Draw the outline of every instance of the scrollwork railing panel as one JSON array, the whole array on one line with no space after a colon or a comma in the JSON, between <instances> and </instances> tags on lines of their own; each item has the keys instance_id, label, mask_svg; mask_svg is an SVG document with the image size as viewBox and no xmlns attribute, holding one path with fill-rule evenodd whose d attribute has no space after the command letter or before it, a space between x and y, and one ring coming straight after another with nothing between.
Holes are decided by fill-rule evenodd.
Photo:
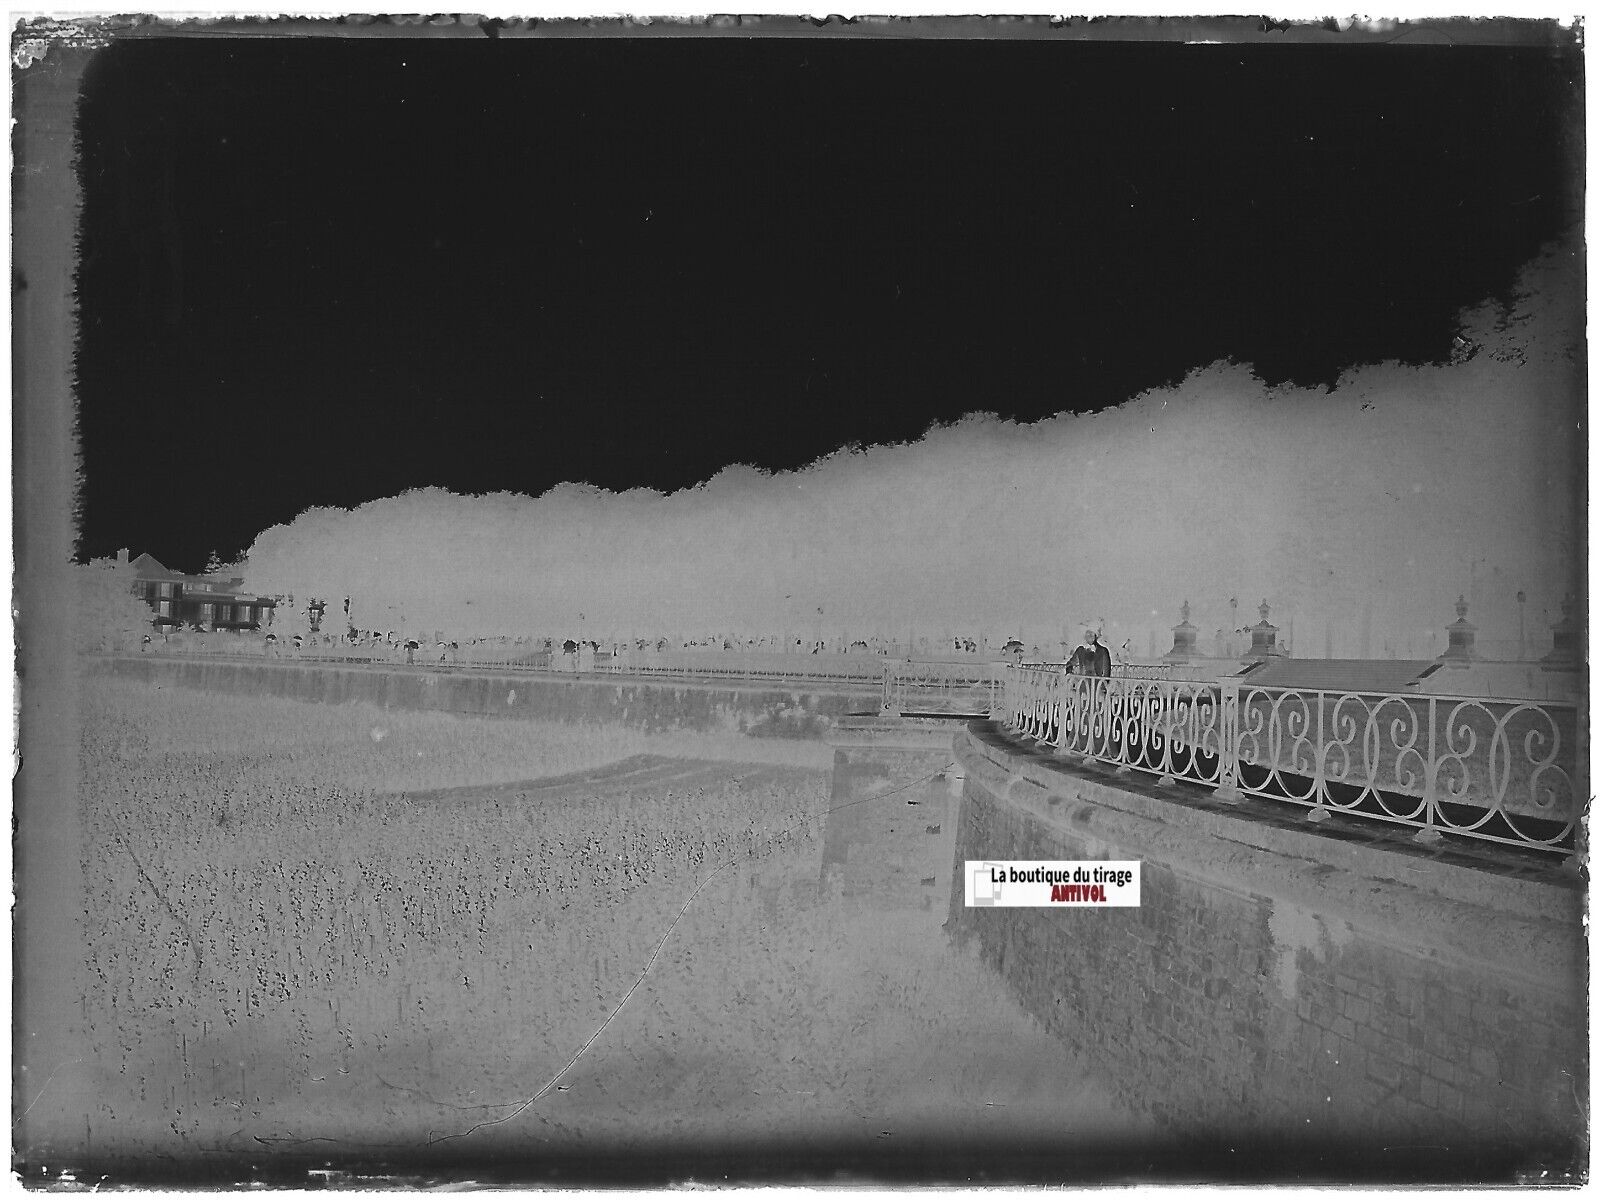
<instances>
[{"instance_id":1,"label":"scrollwork railing panel","mask_svg":"<svg viewBox=\"0 0 1600 1202\"><path fill-rule=\"evenodd\" d=\"M1462 697L1282 689L1220 681L1191 681L1149 677L1083 678L1053 667L1011 667L1006 669L994 710L1015 733L1049 744L1060 753L1203 785L1233 787L1258 797L1440 832L1549 850L1570 850L1587 790L1587 767L1578 757L1579 707L1571 704Z\"/></svg>"}]
</instances>

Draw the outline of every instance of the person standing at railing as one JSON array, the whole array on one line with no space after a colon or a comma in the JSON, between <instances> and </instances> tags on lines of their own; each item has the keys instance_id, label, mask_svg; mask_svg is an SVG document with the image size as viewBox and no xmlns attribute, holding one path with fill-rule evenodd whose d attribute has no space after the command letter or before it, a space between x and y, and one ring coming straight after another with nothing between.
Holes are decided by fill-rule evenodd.
<instances>
[{"instance_id":1,"label":"person standing at railing","mask_svg":"<svg viewBox=\"0 0 1600 1202\"><path fill-rule=\"evenodd\" d=\"M1119 742L1115 736L1108 707L1111 700L1111 657L1108 649L1099 642L1098 630L1085 626L1082 644L1074 650L1066 669L1067 673L1091 678L1082 688L1078 701L1088 706L1088 713L1082 716L1082 730L1075 736L1081 740L1087 740L1079 750L1112 757Z\"/></svg>"},{"instance_id":2,"label":"person standing at railing","mask_svg":"<svg viewBox=\"0 0 1600 1202\"><path fill-rule=\"evenodd\" d=\"M1073 653L1067 667L1068 673L1088 676L1109 677L1111 673L1111 657L1108 649L1099 642L1098 632L1092 628L1085 628L1082 643Z\"/></svg>"}]
</instances>

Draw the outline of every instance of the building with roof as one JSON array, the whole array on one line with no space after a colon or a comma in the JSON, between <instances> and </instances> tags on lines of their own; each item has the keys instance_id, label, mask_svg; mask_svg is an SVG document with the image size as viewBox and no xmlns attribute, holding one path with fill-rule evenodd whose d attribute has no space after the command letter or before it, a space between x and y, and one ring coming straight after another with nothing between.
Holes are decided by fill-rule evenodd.
<instances>
[{"instance_id":1,"label":"building with roof","mask_svg":"<svg viewBox=\"0 0 1600 1202\"><path fill-rule=\"evenodd\" d=\"M118 553L119 562L130 563L135 575L132 591L149 605L154 613L153 626L168 628L196 625L209 630L255 630L269 623L276 600L244 591L242 577L218 578L192 575L171 570L149 553L143 553L130 562L125 548Z\"/></svg>"},{"instance_id":2,"label":"building with roof","mask_svg":"<svg viewBox=\"0 0 1600 1202\"><path fill-rule=\"evenodd\" d=\"M1438 660L1366 659L1299 659L1279 657L1254 661L1235 675L1240 681L1256 686L1326 692L1360 692L1392 694L1417 691L1424 681L1443 666Z\"/></svg>"},{"instance_id":3,"label":"building with roof","mask_svg":"<svg viewBox=\"0 0 1600 1202\"><path fill-rule=\"evenodd\" d=\"M1539 660L1495 659L1480 655L1476 642L1476 626L1468 620L1465 596L1455 602L1456 620L1447 627L1448 645L1444 653L1433 659L1294 658L1277 641L1278 628L1269 622L1266 600L1260 606L1260 622L1249 628L1251 647L1240 660L1204 655L1198 650L1198 629L1190 622L1188 601L1182 606L1182 621L1173 628L1174 646L1162 659L1178 674L1192 679L1232 679L1252 686L1311 692L1471 696L1546 701L1574 701L1587 694L1587 666L1584 659L1583 626L1571 597L1563 605L1563 619L1552 628L1552 650Z\"/></svg>"}]
</instances>

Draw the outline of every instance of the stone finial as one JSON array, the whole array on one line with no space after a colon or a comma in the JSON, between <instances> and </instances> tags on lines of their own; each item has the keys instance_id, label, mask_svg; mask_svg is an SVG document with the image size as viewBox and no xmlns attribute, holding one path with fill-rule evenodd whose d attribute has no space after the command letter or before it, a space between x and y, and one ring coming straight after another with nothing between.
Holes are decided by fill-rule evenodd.
<instances>
[{"instance_id":1,"label":"stone finial","mask_svg":"<svg viewBox=\"0 0 1600 1202\"><path fill-rule=\"evenodd\" d=\"M1167 662L1186 663L1203 657L1196 642L1200 630L1189 622L1190 610L1189 601L1185 600L1181 608L1181 622L1173 628L1174 639L1173 648L1162 658Z\"/></svg>"},{"instance_id":2,"label":"stone finial","mask_svg":"<svg viewBox=\"0 0 1600 1202\"><path fill-rule=\"evenodd\" d=\"M1278 628L1268 621L1269 607L1267 602L1264 598L1258 609L1261 621L1250 629L1251 647L1244 658L1249 662L1282 655L1284 651L1276 645L1276 636Z\"/></svg>"}]
</instances>

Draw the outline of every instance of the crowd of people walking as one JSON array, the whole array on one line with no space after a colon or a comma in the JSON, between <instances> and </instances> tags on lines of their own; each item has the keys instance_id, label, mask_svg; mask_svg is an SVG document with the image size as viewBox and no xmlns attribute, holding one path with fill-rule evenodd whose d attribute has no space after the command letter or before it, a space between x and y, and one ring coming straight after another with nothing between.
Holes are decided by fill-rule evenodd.
<instances>
[{"instance_id":1,"label":"crowd of people walking","mask_svg":"<svg viewBox=\"0 0 1600 1202\"><path fill-rule=\"evenodd\" d=\"M506 663L582 672L607 667L647 666L664 655L677 657L716 652L790 656L869 656L900 659L1005 659L1017 662L1055 662L1076 675L1111 676L1113 657L1093 626L1084 627L1082 643L1063 660L1053 660L1015 638L1003 644L959 635L896 641L881 637L804 638L785 635L742 636L737 634L609 638L515 635L449 639L445 631L411 632L348 627L343 635L324 630L292 630L282 626L253 630L166 629L141 636L139 650L145 653L260 655L267 658L355 659L370 662L430 665Z\"/></svg>"}]
</instances>

